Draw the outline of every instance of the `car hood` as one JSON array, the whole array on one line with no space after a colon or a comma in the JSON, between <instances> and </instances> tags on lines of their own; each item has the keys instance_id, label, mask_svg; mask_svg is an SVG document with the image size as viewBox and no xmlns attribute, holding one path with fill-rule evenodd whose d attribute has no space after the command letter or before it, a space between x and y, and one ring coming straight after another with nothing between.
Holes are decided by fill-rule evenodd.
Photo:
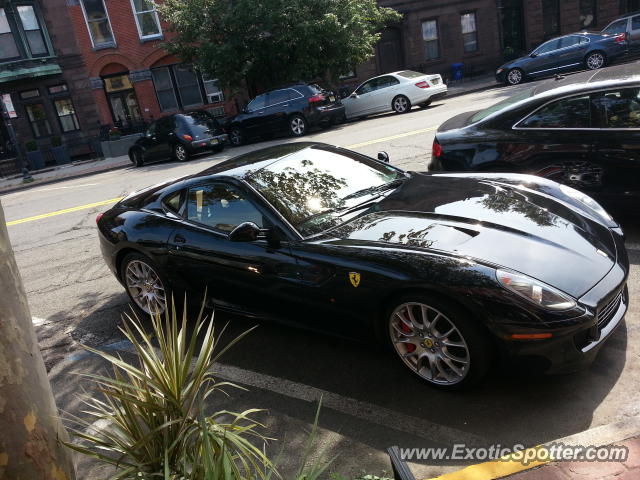
<instances>
[{"instance_id":1,"label":"car hood","mask_svg":"<svg viewBox=\"0 0 640 480\"><path fill-rule=\"evenodd\" d=\"M616 259L616 247L611 231L604 225L583 214L577 209L545 193L518 186L498 178L469 177L450 175L412 174L411 178L366 213L328 232L321 241L337 242L341 244L389 246L418 250L435 250L469 258L489 265L500 266L523 273L556 287L575 297L582 296L610 271Z\"/></svg>"}]
</instances>

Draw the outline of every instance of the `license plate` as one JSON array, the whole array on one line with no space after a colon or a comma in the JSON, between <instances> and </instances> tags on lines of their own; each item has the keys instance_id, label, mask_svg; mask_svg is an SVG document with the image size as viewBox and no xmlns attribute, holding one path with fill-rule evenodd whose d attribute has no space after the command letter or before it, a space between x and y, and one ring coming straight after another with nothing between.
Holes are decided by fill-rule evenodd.
<instances>
[{"instance_id":1,"label":"license plate","mask_svg":"<svg viewBox=\"0 0 640 480\"><path fill-rule=\"evenodd\" d=\"M218 139L214 138L215 139L211 139L210 142L211 145L215 145L219 143Z\"/></svg>"},{"instance_id":2,"label":"license plate","mask_svg":"<svg viewBox=\"0 0 640 480\"><path fill-rule=\"evenodd\" d=\"M333 96L329 96L329 98L330 102L334 102L335 101L335 97Z\"/></svg>"}]
</instances>

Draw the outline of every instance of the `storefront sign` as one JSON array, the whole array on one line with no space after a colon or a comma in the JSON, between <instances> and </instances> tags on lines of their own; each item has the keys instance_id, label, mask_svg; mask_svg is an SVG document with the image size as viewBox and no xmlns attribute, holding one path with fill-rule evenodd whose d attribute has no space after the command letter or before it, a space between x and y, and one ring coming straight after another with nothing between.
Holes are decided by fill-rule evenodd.
<instances>
[{"instance_id":1,"label":"storefront sign","mask_svg":"<svg viewBox=\"0 0 640 480\"><path fill-rule=\"evenodd\" d=\"M4 104L4 106L9 117L10 118L17 118L17 115L11 98L10 94L3 94L2 96L2 100Z\"/></svg>"}]
</instances>

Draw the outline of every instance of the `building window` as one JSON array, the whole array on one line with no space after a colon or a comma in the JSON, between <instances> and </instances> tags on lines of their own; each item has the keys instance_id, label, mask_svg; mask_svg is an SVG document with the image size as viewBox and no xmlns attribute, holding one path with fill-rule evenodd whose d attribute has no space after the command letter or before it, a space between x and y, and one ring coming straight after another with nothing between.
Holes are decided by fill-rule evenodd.
<instances>
[{"instance_id":1,"label":"building window","mask_svg":"<svg viewBox=\"0 0 640 480\"><path fill-rule=\"evenodd\" d=\"M93 47L99 47L114 46L115 43L110 23L103 0L81 0L87 25L92 41Z\"/></svg>"},{"instance_id":2,"label":"building window","mask_svg":"<svg viewBox=\"0 0 640 480\"><path fill-rule=\"evenodd\" d=\"M596 17L596 13L597 9L596 0L580 0L579 4L580 14L580 24L581 28L585 28L594 27L597 23Z\"/></svg>"},{"instance_id":3,"label":"building window","mask_svg":"<svg viewBox=\"0 0 640 480\"><path fill-rule=\"evenodd\" d=\"M20 98L24 100L39 97L40 95L39 90L37 89L31 89L33 90L24 91L20 92Z\"/></svg>"},{"instance_id":4,"label":"building window","mask_svg":"<svg viewBox=\"0 0 640 480\"><path fill-rule=\"evenodd\" d=\"M422 33L425 46L425 56L426 60L438 59L440 56L439 48L438 27L437 20L433 19L433 20L422 21Z\"/></svg>"},{"instance_id":5,"label":"building window","mask_svg":"<svg viewBox=\"0 0 640 480\"><path fill-rule=\"evenodd\" d=\"M56 110L63 132L69 132L79 130L79 125L73 104L71 99L67 98L68 99L61 99L54 102Z\"/></svg>"},{"instance_id":6,"label":"building window","mask_svg":"<svg viewBox=\"0 0 640 480\"><path fill-rule=\"evenodd\" d=\"M460 15L464 49L464 53L474 52L478 50L477 32L476 25L476 12L469 12Z\"/></svg>"},{"instance_id":7,"label":"building window","mask_svg":"<svg viewBox=\"0 0 640 480\"><path fill-rule=\"evenodd\" d=\"M559 0L542 0L543 28L545 39L560 33L560 21Z\"/></svg>"},{"instance_id":8,"label":"building window","mask_svg":"<svg viewBox=\"0 0 640 480\"><path fill-rule=\"evenodd\" d=\"M51 135L51 128L46 116L46 112L43 104L30 104L25 106L28 118L31 124L35 137L41 137Z\"/></svg>"},{"instance_id":9,"label":"building window","mask_svg":"<svg viewBox=\"0 0 640 480\"><path fill-rule=\"evenodd\" d=\"M48 56L48 51L43 33L38 19L34 10L34 7L30 5L17 6L19 16L32 57Z\"/></svg>"},{"instance_id":10,"label":"building window","mask_svg":"<svg viewBox=\"0 0 640 480\"><path fill-rule=\"evenodd\" d=\"M156 37L160 37L162 33L155 3L153 0L131 0L140 38L144 39Z\"/></svg>"},{"instance_id":11,"label":"building window","mask_svg":"<svg viewBox=\"0 0 640 480\"><path fill-rule=\"evenodd\" d=\"M189 108L202 105L206 103L220 102L224 100L222 91L217 86L214 79L205 78L190 65L186 64L180 64L153 68L151 70L158 101L162 111Z\"/></svg>"},{"instance_id":12,"label":"building window","mask_svg":"<svg viewBox=\"0 0 640 480\"><path fill-rule=\"evenodd\" d=\"M0 8L0 60L8 60L22 57L16 43L4 8Z\"/></svg>"}]
</instances>

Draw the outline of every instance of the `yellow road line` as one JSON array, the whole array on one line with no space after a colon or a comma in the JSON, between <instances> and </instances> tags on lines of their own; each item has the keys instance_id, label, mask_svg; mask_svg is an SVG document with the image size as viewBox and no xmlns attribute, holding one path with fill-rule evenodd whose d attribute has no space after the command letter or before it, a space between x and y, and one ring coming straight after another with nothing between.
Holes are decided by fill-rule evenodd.
<instances>
[{"instance_id":1,"label":"yellow road line","mask_svg":"<svg viewBox=\"0 0 640 480\"><path fill-rule=\"evenodd\" d=\"M59 210L52 212L29 217L17 220L10 221L5 224L8 226L15 225L33 221L77 211L88 209L99 206L111 204L116 203L124 197L118 197L116 198L110 199L65 209Z\"/></svg>"},{"instance_id":2,"label":"yellow road line","mask_svg":"<svg viewBox=\"0 0 640 480\"><path fill-rule=\"evenodd\" d=\"M438 476L428 480L493 480L544 465L553 461L549 450L542 446L538 446L508 455L497 460L489 461L469 466L463 469ZM528 459L524 463L522 459Z\"/></svg>"},{"instance_id":3,"label":"yellow road line","mask_svg":"<svg viewBox=\"0 0 640 480\"><path fill-rule=\"evenodd\" d=\"M427 132L436 130L438 127L428 127L430 128L421 129L407 132L391 136L360 143L349 145L345 147L351 149L374 144L381 143L392 140L411 136L416 135Z\"/></svg>"}]
</instances>

